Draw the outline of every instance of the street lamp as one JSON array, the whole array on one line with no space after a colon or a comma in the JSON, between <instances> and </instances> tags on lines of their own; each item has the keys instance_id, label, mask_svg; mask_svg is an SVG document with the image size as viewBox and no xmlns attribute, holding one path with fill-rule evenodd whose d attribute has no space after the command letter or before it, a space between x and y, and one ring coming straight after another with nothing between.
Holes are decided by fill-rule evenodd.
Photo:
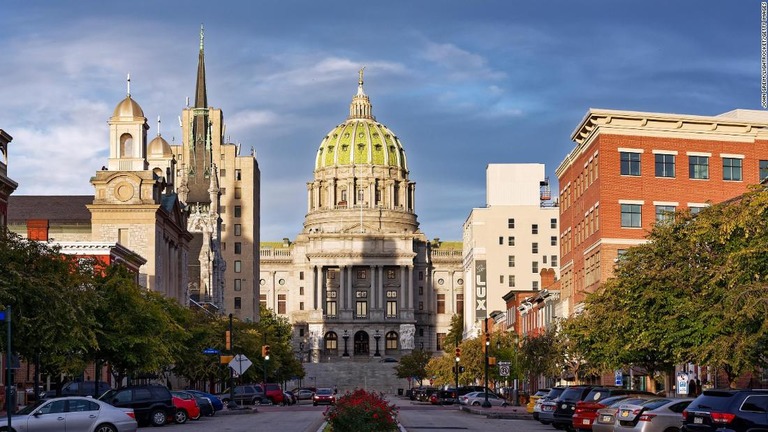
<instances>
[{"instance_id":1,"label":"street lamp","mask_svg":"<svg viewBox=\"0 0 768 432\"><path fill-rule=\"evenodd\" d=\"M379 341L380 337L381 337L378 329L376 329L374 335L375 343L376 345L374 357L380 357L381 355L379 349Z\"/></svg>"},{"instance_id":2,"label":"street lamp","mask_svg":"<svg viewBox=\"0 0 768 432\"><path fill-rule=\"evenodd\" d=\"M488 399L488 384L489 362L490 336L487 332L487 320L486 323L485 346L485 354L484 358L485 364L485 378L484 401L481 406L485 408L489 408L492 406Z\"/></svg>"},{"instance_id":3,"label":"street lamp","mask_svg":"<svg viewBox=\"0 0 768 432\"><path fill-rule=\"evenodd\" d=\"M343 336L344 342L344 350L343 357L349 357L348 348L348 340L349 336L348 334L348 330L345 329L344 332Z\"/></svg>"}]
</instances>

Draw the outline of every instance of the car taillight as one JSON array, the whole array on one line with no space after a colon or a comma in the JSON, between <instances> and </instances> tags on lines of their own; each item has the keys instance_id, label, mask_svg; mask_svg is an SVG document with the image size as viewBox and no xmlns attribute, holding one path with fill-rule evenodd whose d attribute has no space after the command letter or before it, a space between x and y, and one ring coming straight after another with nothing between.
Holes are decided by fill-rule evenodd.
<instances>
[{"instance_id":1,"label":"car taillight","mask_svg":"<svg viewBox=\"0 0 768 432\"><path fill-rule=\"evenodd\" d=\"M132 411L128 412L126 412L126 415L134 419L135 420L136 416L135 418L135 413Z\"/></svg>"},{"instance_id":2,"label":"car taillight","mask_svg":"<svg viewBox=\"0 0 768 432\"><path fill-rule=\"evenodd\" d=\"M735 414L730 413L726 413L712 412L710 414L713 423L718 424L728 424L735 418Z\"/></svg>"},{"instance_id":3,"label":"car taillight","mask_svg":"<svg viewBox=\"0 0 768 432\"><path fill-rule=\"evenodd\" d=\"M646 414L648 413L644 414L639 417L639 421L645 421L650 422L657 415L653 414Z\"/></svg>"}]
</instances>

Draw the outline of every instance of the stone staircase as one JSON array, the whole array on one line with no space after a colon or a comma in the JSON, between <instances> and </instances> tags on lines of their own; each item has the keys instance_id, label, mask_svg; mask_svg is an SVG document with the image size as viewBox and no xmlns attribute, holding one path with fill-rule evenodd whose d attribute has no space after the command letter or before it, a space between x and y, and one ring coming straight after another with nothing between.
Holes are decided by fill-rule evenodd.
<instances>
[{"instance_id":1,"label":"stone staircase","mask_svg":"<svg viewBox=\"0 0 768 432\"><path fill-rule=\"evenodd\" d=\"M384 392L388 394L397 394L398 389L409 389L408 380L396 378L395 367L399 364L394 362L388 363L381 362L376 358L354 359L342 359L338 361L319 363L303 363L306 374L303 380L288 382L287 388L302 386L327 387L337 387L340 393L357 388L363 388L367 390Z\"/></svg>"}]
</instances>

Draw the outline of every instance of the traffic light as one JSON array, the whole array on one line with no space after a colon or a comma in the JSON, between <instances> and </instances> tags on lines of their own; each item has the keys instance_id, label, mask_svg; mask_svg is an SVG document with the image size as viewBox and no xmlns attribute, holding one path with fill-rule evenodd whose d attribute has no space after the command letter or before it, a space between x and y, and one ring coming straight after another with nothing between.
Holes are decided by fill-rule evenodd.
<instances>
[{"instance_id":1,"label":"traffic light","mask_svg":"<svg viewBox=\"0 0 768 432\"><path fill-rule=\"evenodd\" d=\"M460 373L464 373L465 371L465 367L463 366L459 366L459 371Z\"/></svg>"},{"instance_id":2,"label":"traffic light","mask_svg":"<svg viewBox=\"0 0 768 432\"><path fill-rule=\"evenodd\" d=\"M485 335L485 342L483 346L483 352L487 354L490 344L490 335L491 334L487 333Z\"/></svg>"},{"instance_id":3,"label":"traffic light","mask_svg":"<svg viewBox=\"0 0 768 432\"><path fill-rule=\"evenodd\" d=\"M225 335L225 350L231 350L231 332L228 330L226 330Z\"/></svg>"},{"instance_id":4,"label":"traffic light","mask_svg":"<svg viewBox=\"0 0 768 432\"><path fill-rule=\"evenodd\" d=\"M269 360L270 350L270 346L268 345L263 345L262 348L262 356L265 360Z\"/></svg>"},{"instance_id":5,"label":"traffic light","mask_svg":"<svg viewBox=\"0 0 768 432\"><path fill-rule=\"evenodd\" d=\"M461 348L457 347L455 349L455 353L456 361L460 361L459 360L461 356Z\"/></svg>"}]
</instances>

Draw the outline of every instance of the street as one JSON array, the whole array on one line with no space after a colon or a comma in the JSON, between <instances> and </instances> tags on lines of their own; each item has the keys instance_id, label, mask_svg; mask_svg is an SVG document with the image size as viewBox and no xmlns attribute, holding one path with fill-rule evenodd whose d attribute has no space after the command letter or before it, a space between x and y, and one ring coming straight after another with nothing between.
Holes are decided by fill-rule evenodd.
<instances>
[{"instance_id":1,"label":"street","mask_svg":"<svg viewBox=\"0 0 768 432\"><path fill-rule=\"evenodd\" d=\"M436 406L410 401L404 398L391 397L391 401L400 407L398 419L407 432L435 432L449 430L476 432L492 430L501 430L517 432L555 431L552 427L543 425L533 420L489 419L483 416L460 411L456 406ZM208 432L212 430L236 432L252 431L257 424L260 430L284 430L310 432L317 432L323 421L323 413L328 406L313 407L310 403L305 402L299 405L283 407L279 406L259 406L257 414L228 415L220 413L211 418L202 418L197 421L190 421L182 425L172 424L165 426L165 430L180 432Z\"/></svg>"}]
</instances>

